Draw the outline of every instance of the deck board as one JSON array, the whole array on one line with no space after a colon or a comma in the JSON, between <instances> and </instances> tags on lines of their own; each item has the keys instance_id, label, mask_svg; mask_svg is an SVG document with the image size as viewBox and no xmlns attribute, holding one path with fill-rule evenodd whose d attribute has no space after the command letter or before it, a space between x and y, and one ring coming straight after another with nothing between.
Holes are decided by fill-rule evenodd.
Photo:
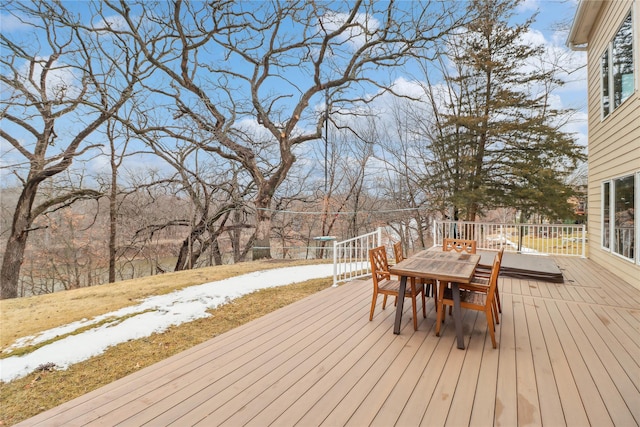
<instances>
[{"instance_id":1,"label":"deck board","mask_svg":"<svg viewBox=\"0 0 640 427\"><path fill-rule=\"evenodd\" d=\"M541 406L539 400L539 392L536 379L543 379L536 370L534 364L534 358L532 346L532 328L534 329L533 334L535 336L535 322L526 316L527 308L536 302L530 298L514 297L514 304L518 298L518 309L514 311L515 341L517 350L516 354L517 376L516 374L517 388L517 400L518 404L517 413L519 425L541 425Z\"/></svg>"},{"instance_id":2,"label":"deck board","mask_svg":"<svg viewBox=\"0 0 640 427\"><path fill-rule=\"evenodd\" d=\"M557 420L564 420L564 415L556 381L554 375L550 352L547 345L545 334L545 329L541 322L541 313L540 315L542 301L538 300L532 300L533 304L525 304L525 313L528 327L527 329L531 344L531 356L533 360L533 372L534 376L533 380L537 386L537 397L539 400L539 413L542 425L556 425L560 424Z\"/></svg>"},{"instance_id":3,"label":"deck board","mask_svg":"<svg viewBox=\"0 0 640 427\"><path fill-rule=\"evenodd\" d=\"M120 425L124 426L201 425L257 426L322 425L381 426L400 425L555 425L640 425L640 291L587 259L556 258L567 282L560 284L501 276L499 284L503 313L496 331L499 349L492 349L484 314L465 310L462 317L466 350L457 350L452 318L447 315L440 338L434 335L436 315L432 298L427 299L427 319L419 312L419 330L413 331L410 303L406 304L400 335L393 335L394 312L393 302L383 311L379 300L373 321L368 320L372 282L362 280L327 289L62 405L25 421L20 425Z\"/></svg>"}]
</instances>

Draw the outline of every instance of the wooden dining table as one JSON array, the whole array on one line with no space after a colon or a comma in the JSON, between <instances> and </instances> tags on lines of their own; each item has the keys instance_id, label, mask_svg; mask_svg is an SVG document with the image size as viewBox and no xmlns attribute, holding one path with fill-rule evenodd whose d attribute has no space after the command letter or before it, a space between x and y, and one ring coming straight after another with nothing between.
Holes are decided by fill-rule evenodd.
<instances>
[{"instance_id":1,"label":"wooden dining table","mask_svg":"<svg viewBox=\"0 0 640 427\"><path fill-rule=\"evenodd\" d=\"M404 295L406 288L407 278L411 277L437 280L441 283L451 282L454 303L453 312L458 348L464 349L464 341L462 327L462 317L461 313L459 283L469 283L480 260L480 255L465 253L449 252L430 250L423 250L388 268L390 273L401 277L399 295ZM394 334L400 334L404 298L398 298L394 328Z\"/></svg>"}]
</instances>

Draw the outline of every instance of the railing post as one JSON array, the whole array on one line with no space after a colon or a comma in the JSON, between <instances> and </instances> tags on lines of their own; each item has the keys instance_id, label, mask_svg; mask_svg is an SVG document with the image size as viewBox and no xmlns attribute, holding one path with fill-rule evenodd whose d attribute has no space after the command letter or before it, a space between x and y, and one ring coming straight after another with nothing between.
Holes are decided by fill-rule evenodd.
<instances>
[{"instance_id":1,"label":"railing post","mask_svg":"<svg viewBox=\"0 0 640 427\"><path fill-rule=\"evenodd\" d=\"M586 225L584 224L582 224L582 240L581 238L582 244L582 258L586 258Z\"/></svg>"},{"instance_id":2,"label":"railing post","mask_svg":"<svg viewBox=\"0 0 640 427\"><path fill-rule=\"evenodd\" d=\"M332 287L337 287L337 258L338 260L337 251L337 241L334 240L333 243L333 283Z\"/></svg>"},{"instance_id":3,"label":"railing post","mask_svg":"<svg viewBox=\"0 0 640 427\"><path fill-rule=\"evenodd\" d=\"M522 248L523 230L523 226L521 223L518 227L518 237L519 235L518 241L517 252L520 253L521 253Z\"/></svg>"},{"instance_id":4,"label":"railing post","mask_svg":"<svg viewBox=\"0 0 640 427\"><path fill-rule=\"evenodd\" d=\"M438 241L437 234L438 221L436 220L434 220L433 227L433 246L436 246Z\"/></svg>"},{"instance_id":5,"label":"railing post","mask_svg":"<svg viewBox=\"0 0 640 427\"><path fill-rule=\"evenodd\" d=\"M377 232L377 246L381 246L382 244L382 227L378 227Z\"/></svg>"}]
</instances>

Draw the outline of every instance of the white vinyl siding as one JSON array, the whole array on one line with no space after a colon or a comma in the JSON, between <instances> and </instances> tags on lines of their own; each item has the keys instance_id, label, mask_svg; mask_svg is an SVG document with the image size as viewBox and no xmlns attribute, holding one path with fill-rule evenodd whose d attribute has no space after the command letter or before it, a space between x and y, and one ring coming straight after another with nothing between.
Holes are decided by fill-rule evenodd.
<instances>
[{"instance_id":1,"label":"white vinyl siding","mask_svg":"<svg viewBox=\"0 0 640 427\"><path fill-rule=\"evenodd\" d=\"M588 156L589 166L588 210L589 257L640 289L640 243L640 234L637 215L634 219L635 235L633 253L633 259L614 252L612 233L614 223L611 219L614 202L609 198L609 227L605 222L605 183L609 183L610 197L616 180L631 176L635 176L635 212L640 212L640 100L640 80L638 42L640 38L639 22L640 0L610 0L604 2L599 14L593 24L588 43L588 78L589 140ZM630 12L632 17L633 60L634 86L630 94L624 90L622 75L618 79L619 105L614 109L613 69L609 74L609 102L611 109L608 115L604 117L604 103L602 97L602 61L604 53L608 51L616 35L622 27ZM618 252L624 252L622 243ZM609 67L613 66L609 57Z\"/></svg>"}]
</instances>

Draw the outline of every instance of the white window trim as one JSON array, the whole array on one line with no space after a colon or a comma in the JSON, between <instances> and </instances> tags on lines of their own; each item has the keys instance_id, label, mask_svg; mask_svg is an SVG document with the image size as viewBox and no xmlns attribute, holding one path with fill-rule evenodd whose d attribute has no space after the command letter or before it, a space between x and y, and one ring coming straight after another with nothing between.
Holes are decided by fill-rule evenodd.
<instances>
[{"instance_id":1,"label":"white window trim","mask_svg":"<svg viewBox=\"0 0 640 427\"><path fill-rule=\"evenodd\" d=\"M611 219L611 214L612 192L613 194L612 187L613 187L612 180L606 180L601 183L601 199L602 199L600 208L601 212L601 230L600 243L601 249L607 252L612 252L611 247L612 228ZM608 240L609 244L607 248L604 243L605 237L605 220L607 219L605 213L605 192L604 190L607 183L609 187L609 201L608 199L609 207L608 219L609 221Z\"/></svg>"},{"instance_id":2,"label":"white window trim","mask_svg":"<svg viewBox=\"0 0 640 427\"><path fill-rule=\"evenodd\" d=\"M634 251L635 259L635 263L640 266L640 224L638 224L638 216L640 213L640 170L635 175L635 186L634 190L635 210L635 216L634 220L635 230L635 253Z\"/></svg>"},{"instance_id":3,"label":"white window trim","mask_svg":"<svg viewBox=\"0 0 640 427\"><path fill-rule=\"evenodd\" d=\"M617 107L614 106L614 100L615 96L614 91L613 66L613 41L620 30L624 21L630 13L632 22L632 34L633 50L632 54L634 62L634 93L639 90L640 81L639 52L640 41L637 40L636 33L636 25L635 12L637 7L635 0L628 12L624 14L623 20L619 25L615 32L598 58L598 63L600 79L600 102L601 122L613 115L615 111L626 103L629 99L633 98L633 93L628 97ZM608 52L608 91L609 101L607 114L605 114L603 99L603 86L602 57Z\"/></svg>"},{"instance_id":4,"label":"white window trim","mask_svg":"<svg viewBox=\"0 0 640 427\"><path fill-rule=\"evenodd\" d=\"M604 187L607 182L609 186L609 248L605 247L602 241L604 233L604 222L605 218L604 211L604 203L601 204L601 228L602 232L601 239L601 249L621 259L640 266L640 224L638 224L638 212L640 212L640 171L613 177L601 182L601 192L603 203L604 201ZM635 237L634 246L634 259L627 257L619 253L614 250L615 230L615 200L616 188L615 181L621 179L626 178L631 176L634 177L634 233Z\"/></svg>"},{"instance_id":5,"label":"white window trim","mask_svg":"<svg viewBox=\"0 0 640 427\"><path fill-rule=\"evenodd\" d=\"M635 0L634 1L628 11L631 18L632 49L633 71L634 75L633 77L634 85L633 92L621 103L619 107L625 104L629 99L633 98L633 95L639 90L638 85L640 81L638 77L639 70L638 63L640 59L638 52L638 47L639 47L637 34L636 9L637 5ZM617 34L622 24L622 22L616 33ZM625 19L626 19L627 15L625 13Z\"/></svg>"}]
</instances>

